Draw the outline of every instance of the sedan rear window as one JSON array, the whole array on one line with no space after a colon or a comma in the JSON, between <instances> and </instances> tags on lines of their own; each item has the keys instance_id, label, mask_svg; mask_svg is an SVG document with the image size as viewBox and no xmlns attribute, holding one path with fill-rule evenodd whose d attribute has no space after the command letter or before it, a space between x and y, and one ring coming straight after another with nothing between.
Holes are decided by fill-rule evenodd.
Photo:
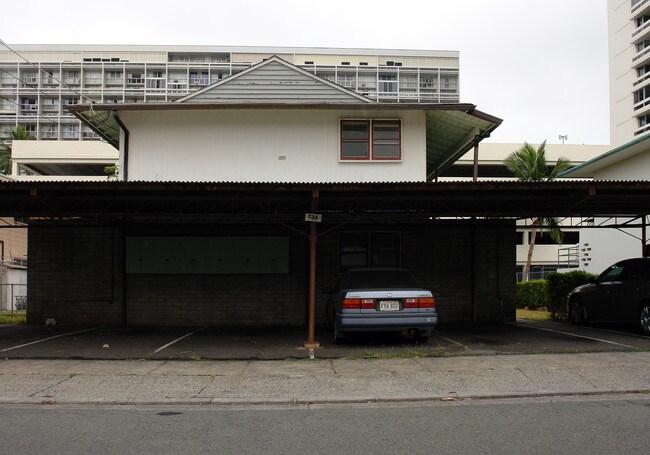
<instances>
[{"instance_id":1,"label":"sedan rear window","mask_svg":"<svg viewBox=\"0 0 650 455\"><path fill-rule=\"evenodd\" d=\"M420 287L411 274L405 270L374 270L370 269L350 272L346 273L343 283L342 288L347 289L389 289L412 288L418 288Z\"/></svg>"}]
</instances>

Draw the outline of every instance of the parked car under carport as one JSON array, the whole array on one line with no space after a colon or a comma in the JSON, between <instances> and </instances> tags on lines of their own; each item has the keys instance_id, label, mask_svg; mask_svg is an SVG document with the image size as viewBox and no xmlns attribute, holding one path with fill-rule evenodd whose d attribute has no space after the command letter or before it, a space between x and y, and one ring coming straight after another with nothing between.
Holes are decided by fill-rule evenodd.
<instances>
[{"instance_id":1,"label":"parked car under carport","mask_svg":"<svg viewBox=\"0 0 650 455\"><path fill-rule=\"evenodd\" d=\"M330 296L327 302L325 319L327 328L333 330L335 342L341 342L349 333L391 331L406 332L420 342L426 342L431 333L435 329L438 319L434 298L431 291L421 288L411 273L404 269L374 268L376 269L355 269L346 271L339 280L334 289L325 289Z\"/></svg>"}]
</instances>

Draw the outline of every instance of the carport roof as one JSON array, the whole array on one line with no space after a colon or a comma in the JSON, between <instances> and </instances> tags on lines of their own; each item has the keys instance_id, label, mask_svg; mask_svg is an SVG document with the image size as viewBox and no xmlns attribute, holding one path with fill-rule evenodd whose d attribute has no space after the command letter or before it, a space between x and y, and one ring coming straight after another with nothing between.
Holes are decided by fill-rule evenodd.
<instances>
[{"instance_id":1,"label":"carport roof","mask_svg":"<svg viewBox=\"0 0 650 455\"><path fill-rule=\"evenodd\" d=\"M488 136L502 123L501 119L477 110L475 105L466 103L441 104L425 103L388 103L380 102L358 103L231 103L198 103L190 104L174 102L170 103L150 103L73 105L67 107L72 113L113 146L118 149L120 129L118 113L127 111L196 110L270 109L349 110L380 111L426 111L427 176L432 177L438 175L481 141Z\"/></svg>"},{"instance_id":2,"label":"carport roof","mask_svg":"<svg viewBox=\"0 0 650 455\"><path fill-rule=\"evenodd\" d=\"M272 219L287 223L303 222L305 212L312 212L312 197L318 195L318 212L323 214L323 223L356 222L423 222L440 217L509 217L520 218L538 216L636 216L650 213L650 181L627 182L613 181L573 181L529 182L510 181L506 182L370 183L313 184L303 183L255 183L105 182L0 182L0 216L44 217L48 219L77 217L100 220L135 219L156 222L267 222Z\"/></svg>"}]
</instances>

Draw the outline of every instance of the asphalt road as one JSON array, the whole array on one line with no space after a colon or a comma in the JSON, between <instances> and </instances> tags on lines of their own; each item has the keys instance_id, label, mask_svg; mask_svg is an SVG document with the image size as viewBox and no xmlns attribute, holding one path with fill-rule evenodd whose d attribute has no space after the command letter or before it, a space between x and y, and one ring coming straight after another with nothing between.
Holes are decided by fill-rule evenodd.
<instances>
[{"instance_id":1,"label":"asphalt road","mask_svg":"<svg viewBox=\"0 0 650 455\"><path fill-rule=\"evenodd\" d=\"M377 405L338 406L334 407L248 408L235 409L195 406L182 407L18 406L0 406L0 452L14 455L31 454L183 454L192 453L245 454L249 453L282 454L366 454L402 453L425 454L439 453L478 454L524 453L531 454L619 454L646 453L650 437L646 429L650 416L650 397L642 394L593 399L588 397L572 398L468 401L430 404L381 406Z\"/></svg>"}]
</instances>

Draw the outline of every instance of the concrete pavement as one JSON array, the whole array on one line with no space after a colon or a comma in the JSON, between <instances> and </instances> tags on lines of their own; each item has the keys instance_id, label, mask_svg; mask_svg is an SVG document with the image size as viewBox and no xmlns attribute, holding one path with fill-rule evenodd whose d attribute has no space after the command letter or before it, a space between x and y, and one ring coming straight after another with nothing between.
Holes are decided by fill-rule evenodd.
<instances>
[{"instance_id":1,"label":"concrete pavement","mask_svg":"<svg viewBox=\"0 0 650 455\"><path fill-rule=\"evenodd\" d=\"M350 403L422 400L455 400L489 398L622 393L650 393L650 352L603 352L599 353L502 355L450 357L399 358L395 359L240 361L94 360L0 360L0 403L41 404L119 404L288 405L318 403Z\"/></svg>"}]
</instances>

